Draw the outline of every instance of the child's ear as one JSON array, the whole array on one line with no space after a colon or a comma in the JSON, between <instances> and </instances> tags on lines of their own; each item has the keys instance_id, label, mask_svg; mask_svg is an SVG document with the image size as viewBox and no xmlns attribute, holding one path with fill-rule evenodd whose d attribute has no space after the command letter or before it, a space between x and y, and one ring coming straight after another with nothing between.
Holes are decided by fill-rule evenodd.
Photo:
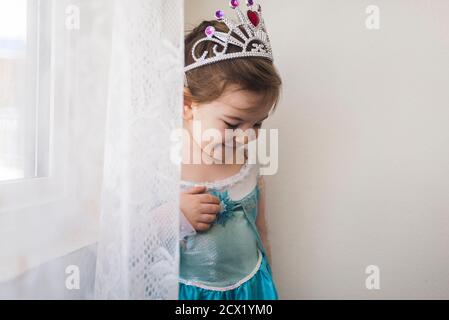
<instances>
[{"instance_id":1,"label":"child's ear","mask_svg":"<svg viewBox=\"0 0 449 320\"><path fill-rule=\"evenodd\" d=\"M186 87L184 87L184 92L183 111L183 119L186 120L191 120L193 119L193 115L192 111L193 103L189 89Z\"/></svg>"}]
</instances>

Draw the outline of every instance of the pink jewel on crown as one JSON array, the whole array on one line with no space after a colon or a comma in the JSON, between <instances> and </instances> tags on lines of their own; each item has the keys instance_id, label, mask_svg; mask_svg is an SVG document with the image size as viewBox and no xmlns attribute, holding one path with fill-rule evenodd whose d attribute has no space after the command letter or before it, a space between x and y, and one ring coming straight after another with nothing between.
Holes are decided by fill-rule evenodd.
<instances>
[{"instance_id":1,"label":"pink jewel on crown","mask_svg":"<svg viewBox=\"0 0 449 320\"><path fill-rule=\"evenodd\" d=\"M239 0L230 0L229 4L236 14L238 21L233 20L227 17L222 9L215 12L215 18L220 22L226 24L229 30L228 32L221 32L212 26L208 26L205 30L205 37L199 40L193 45L191 53L194 62L184 68L184 72L206 65L226 60L238 58L261 57L273 61L273 57L272 50L262 14L261 6L259 4L255 5L255 0L246 0L247 10L245 15L242 11ZM210 52L204 51L198 57L197 48L198 44L206 41L215 43ZM227 52L230 45L236 46L241 49L237 52Z\"/></svg>"},{"instance_id":2,"label":"pink jewel on crown","mask_svg":"<svg viewBox=\"0 0 449 320\"><path fill-rule=\"evenodd\" d=\"M235 9L235 8L239 6L239 1L237 0L231 0L230 3L231 8Z\"/></svg>"},{"instance_id":3,"label":"pink jewel on crown","mask_svg":"<svg viewBox=\"0 0 449 320\"><path fill-rule=\"evenodd\" d=\"M215 32L215 28L212 26L208 26L205 31L206 36L209 38L211 38L214 34Z\"/></svg>"}]
</instances>

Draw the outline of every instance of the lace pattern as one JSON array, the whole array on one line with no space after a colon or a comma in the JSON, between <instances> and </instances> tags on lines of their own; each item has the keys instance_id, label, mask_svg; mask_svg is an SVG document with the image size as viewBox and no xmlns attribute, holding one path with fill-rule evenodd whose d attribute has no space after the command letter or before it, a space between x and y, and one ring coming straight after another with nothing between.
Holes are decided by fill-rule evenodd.
<instances>
[{"instance_id":1,"label":"lace pattern","mask_svg":"<svg viewBox=\"0 0 449 320\"><path fill-rule=\"evenodd\" d=\"M95 285L95 297L99 299L178 299L179 239L179 193L172 192L179 187L179 167L172 163L166 150L171 143L170 134L173 129L181 127L181 118L183 59L183 3L176 0L136 0L124 1L119 0L111 2L114 6L114 19L109 98L107 116L105 158L100 232Z\"/></svg>"},{"instance_id":2,"label":"lace pattern","mask_svg":"<svg viewBox=\"0 0 449 320\"><path fill-rule=\"evenodd\" d=\"M197 182L191 181L181 180L181 188L184 189L190 188L196 186L205 186L209 190L223 191L223 190L231 188L242 181L247 178L251 171L255 166L250 164L246 163L242 165L242 166L238 173L229 177L224 179L211 182Z\"/></svg>"}]
</instances>

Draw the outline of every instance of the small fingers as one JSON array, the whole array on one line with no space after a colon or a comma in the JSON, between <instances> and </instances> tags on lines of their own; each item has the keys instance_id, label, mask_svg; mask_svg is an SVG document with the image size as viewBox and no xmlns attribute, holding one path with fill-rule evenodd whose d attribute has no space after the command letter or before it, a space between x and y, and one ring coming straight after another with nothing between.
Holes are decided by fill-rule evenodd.
<instances>
[{"instance_id":1,"label":"small fingers","mask_svg":"<svg viewBox=\"0 0 449 320\"><path fill-rule=\"evenodd\" d=\"M184 192L184 193L191 194L200 194L205 192L206 191L206 187L204 186L196 186L194 187L189 189Z\"/></svg>"},{"instance_id":2,"label":"small fingers","mask_svg":"<svg viewBox=\"0 0 449 320\"><path fill-rule=\"evenodd\" d=\"M200 195L200 200L202 203L219 204L220 204L220 200L216 197L210 194L205 193L205 194Z\"/></svg>"},{"instance_id":3,"label":"small fingers","mask_svg":"<svg viewBox=\"0 0 449 320\"><path fill-rule=\"evenodd\" d=\"M199 231L206 231L210 229L211 225L207 223L198 222L195 227L196 230Z\"/></svg>"},{"instance_id":4,"label":"small fingers","mask_svg":"<svg viewBox=\"0 0 449 320\"><path fill-rule=\"evenodd\" d=\"M198 217L199 222L204 223L210 224L214 222L216 219L216 214L201 214L199 218Z\"/></svg>"},{"instance_id":5,"label":"small fingers","mask_svg":"<svg viewBox=\"0 0 449 320\"><path fill-rule=\"evenodd\" d=\"M220 212L221 206L217 204L202 204L201 207L201 212L207 214L215 214L219 212Z\"/></svg>"}]
</instances>

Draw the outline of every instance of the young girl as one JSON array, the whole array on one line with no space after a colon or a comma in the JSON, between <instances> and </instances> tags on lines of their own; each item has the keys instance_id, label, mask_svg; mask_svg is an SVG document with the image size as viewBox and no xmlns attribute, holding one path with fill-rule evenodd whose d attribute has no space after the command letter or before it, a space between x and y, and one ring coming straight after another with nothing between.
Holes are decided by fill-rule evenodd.
<instances>
[{"instance_id":1,"label":"young girl","mask_svg":"<svg viewBox=\"0 0 449 320\"><path fill-rule=\"evenodd\" d=\"M234 160L238 141L245 147L249 141L244 137L242 142L233 136L231 143L226 139L225 130L252 129L257 133L263 121L277 104L280 94L281 80L273 64L271 48L259 6L248 0L246 15L239 7L238 1L234 0L230 4L237 14L239 22L227 19L221 10L216 12L217 21L204 21L185 37L185 78L183 118L185 128L189 134L184 143L184 154L197 154L204 161L193 164L183 161L180 204L181 229L179 299L215 299L226 300L279 299L271 271L269 246L267 242L264 207L265 193L262 178L259 174L258 166L247 161L243 164L214 161L223 158L223 150L232 150ZM212 143L195 138L195 123L200 125L202 131L213 129L224 137Z\"/></svg>"}]
</instances>

